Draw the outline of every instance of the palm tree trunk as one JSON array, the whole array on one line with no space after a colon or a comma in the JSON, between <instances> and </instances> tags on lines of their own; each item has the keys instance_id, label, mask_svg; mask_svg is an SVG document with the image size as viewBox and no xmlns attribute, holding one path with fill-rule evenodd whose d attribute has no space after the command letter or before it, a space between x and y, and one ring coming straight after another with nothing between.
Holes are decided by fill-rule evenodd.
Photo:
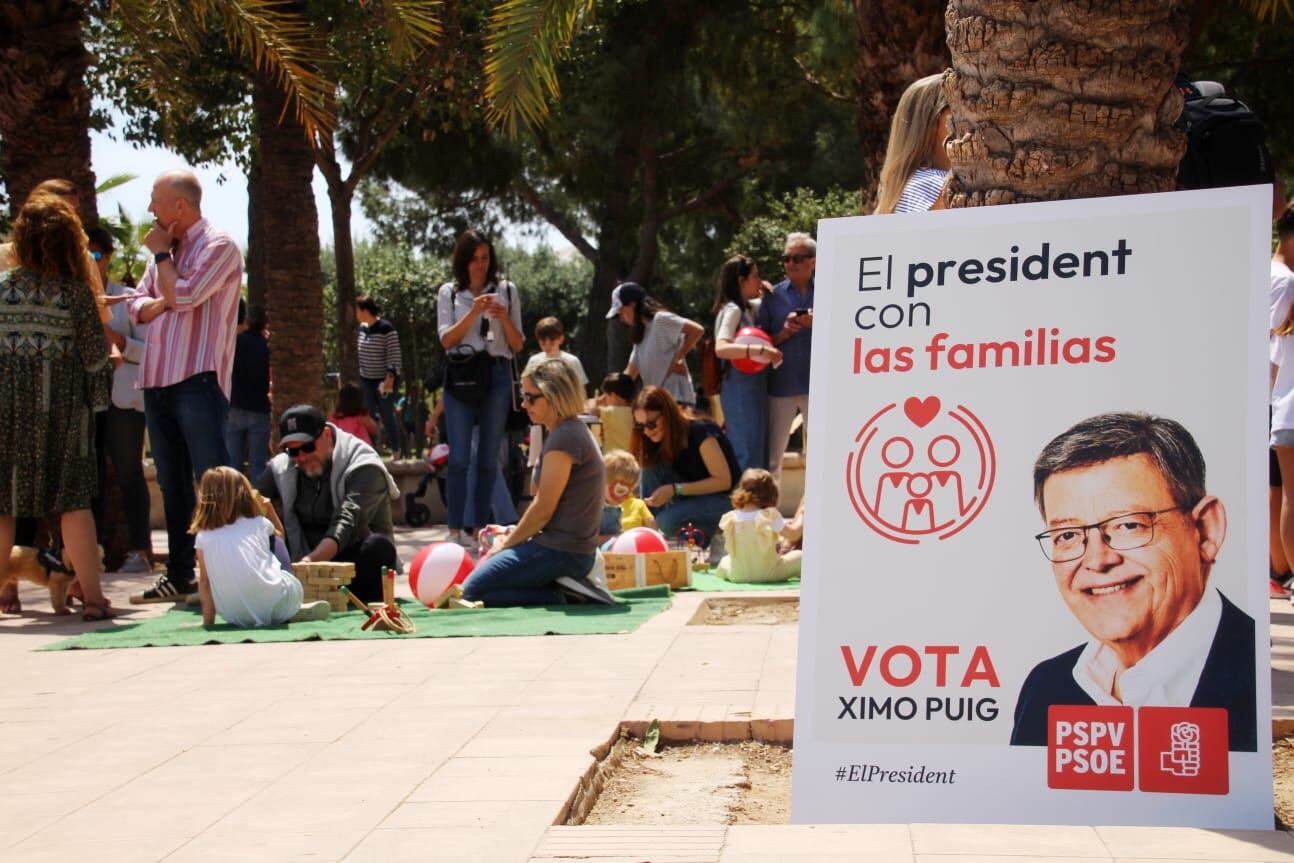
<instances>
[{"instance_id":1,"label":"palm tree trunk","mask_svg":"<svg viewBox=\"0 0 1294 863\"><path fill-rule=\"evenodd\" d=\"M84 46L81 35L87 7L85 0L11 0L0 4L0 170L5 176L11 211L16 212L34 186L48 178L68 179L81 190L81 217L88 224L98 223L89 133L90 95L83 79L91 58Z\"/></svg>"},{"instance_id":2,"label":"palm tree trunk","mask_svg":"<svg viewBox=\"0 0 1294 863\"><path fill-rule=\"evenodd\" d=\"M871 212L888 142L891 119L900 97L911 82L948 69L950 62L944 27L944 0L855 0L858 41L858 61L855 74L855 86L858 103L856 129L862 154L863 182L861 188L862 212Z\"/></svg>"},{"instance_id":3,"label":"palm tree trunk","mask_svg":"<svg viewBox=\"0 0 1294 863\"><path fill-rule=\"evenodd\" d=\"M1185 0L1088 0L1082 3L1032 2L1025 0L950 0L945 19L954 72L945 84L953 117L953 138L947 147L954 171L951 205L956 207L1171 191L1185 144L1184 136L1172 127L1182 111L1182 98L1173 85L1187 37L1189 10Z\"/></svg>"},{"instance_id":4,"label":"palm tree trunk","mask_svg":"<svg viewBox=\"0 0 1294 863\"><path fill-rule=\"evenodd\" d=\"M262 283L269 325L272 335L273 407L276 417L289 407L300 403L323 404L323 300L317 213L312 186L314 156L304 130L291 111L283 111L285 96L277 82L258 75L253 85L258 173L255 191L249 193L249 199L258 202L259 216L248 223L257 225L260 232L249 237L250 245L261 245L261 254L253 259L258 266L248 275Z\"/></svg>"},{"instance_id":5,"label":"palm tree trunk","mask_svg":"<svg viewBox=\"0 0 1294 863\"><path fill-rule=\"evenodd\" d=\"M354 305L357 295L354 251L352 234L351 215L354 191L348 183L335 184L329 183L329 190L336 272L335 306L331 313L335 315L339 354L339 371L343 382L358 383L359 375L357 347L357 324Z\"/></svg>"}]
</instances>

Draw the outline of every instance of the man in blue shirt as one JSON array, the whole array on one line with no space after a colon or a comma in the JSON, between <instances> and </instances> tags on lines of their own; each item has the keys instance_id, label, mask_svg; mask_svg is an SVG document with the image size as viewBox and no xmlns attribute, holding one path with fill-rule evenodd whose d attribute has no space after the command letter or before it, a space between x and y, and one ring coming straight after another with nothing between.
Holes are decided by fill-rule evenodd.
<instances>
[{"instance_id":1,"label":"man in blue shirt","mask_svg":"<svg viewBox=\"0 0 1294 863\"><path fill-rule=\"evenodd\" d=\"M783 363L769 373L769 467L780 481L781 464L796 413L802 414L806 434L813 318L814 274L816 263L816 241L807 233L790 233L784 248L783 263L787 278L777 284L761 303L756 319L757 325L766 332L783 354Z\"/></svg>"}]
</instances>

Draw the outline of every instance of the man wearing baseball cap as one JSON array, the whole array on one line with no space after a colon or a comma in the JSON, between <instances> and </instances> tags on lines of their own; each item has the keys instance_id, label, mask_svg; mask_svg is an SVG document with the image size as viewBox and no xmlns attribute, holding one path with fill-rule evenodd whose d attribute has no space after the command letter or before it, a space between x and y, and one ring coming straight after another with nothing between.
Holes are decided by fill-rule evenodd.
<instances>
[{"instance_id":1,"label":"man wearing baseball cap","mask_svg":"<svg viewBox=\"0 0 1294 863\"><path fill-rule=\"evenodd\" d=\"M280 506L290 555L296 561L334 561L355 563L356 573L350 589L361 601L376 601L382 598L381 574L383 568L398 569L390 502L399 497L399 489L377 454L368 444L326 422L323 412L310 405L296 405L283 413L279 423L281 452L272 459L256 484L257 490Z\"/></svg>"}]
</instances>

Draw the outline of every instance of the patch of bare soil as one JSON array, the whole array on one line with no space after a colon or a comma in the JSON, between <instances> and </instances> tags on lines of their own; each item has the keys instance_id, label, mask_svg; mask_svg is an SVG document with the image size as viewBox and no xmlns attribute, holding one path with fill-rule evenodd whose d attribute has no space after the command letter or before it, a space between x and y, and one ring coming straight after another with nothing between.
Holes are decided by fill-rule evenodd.
<instances>
[{"instance_id":1,"label":"patch of bare soil","mask_svg":"<svg viewBox=\"0 0 1294 863\"><path fill-rule=\"evenodd\" d=\"M635 741L623 741L618 760L602 779L601 790L586 817L575 823L608 825L647 824L699 826L733 824L789 824L791 769L791 750L753 741L675 745L662 748L658 754L645 753Z\"/></svg>"},{"instance_id":2,"label":"patch of bare soil","mask_svg":"<svg viewBox=\"0 0 1294 863\"><path fill-rule=\"evenodd\" d=\"M1284 738L1273 742L1273 775L1275 806L1275 813L1278 827L1288 829L1294 826L1294 738Z\"/></svg>"},{"instance_id":3,"label":"patch of bare soil","mask_svg":"<svg viewBox=\"0 0 1294 863\"><path fill-rule=\"evenodd\" d=\"M799 624L799 601L750 602L741 600L708 599L705 604L705 618L699 622L705 625L762 625Z\"/></svg>"}]
</instances>

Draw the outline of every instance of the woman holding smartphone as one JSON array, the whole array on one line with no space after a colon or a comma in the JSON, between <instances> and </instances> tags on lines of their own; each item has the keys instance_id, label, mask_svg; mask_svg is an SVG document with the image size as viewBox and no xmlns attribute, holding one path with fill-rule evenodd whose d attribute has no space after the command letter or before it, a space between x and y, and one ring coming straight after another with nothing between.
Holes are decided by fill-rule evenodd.
<instances>
[{"instance_id":1,"label":"woman holding smartphone","mask_svg":"<svg viewBox=\"0 0 1294 863\"><path fill-rule=\"evenodd\" d=\"M461 234L452 257L453 281L441 285L438 296L438 330L444 348L458 358L469 360L473 372L482 378L478 387L457 387L451 379L445 387L445 415L450 449L447 482L447 509L451 540L470 548L475 546L474 536L463 528L483 527L488 521L492 489L498 477L498 453L512 399L512 357L524 344L519 293L511 282L498 280L498 266L494 248L481 232L473 229ZM473 513L466 513L468 475L472 460L472 431L478 432Z\"/></svg>"}]
</instances>

